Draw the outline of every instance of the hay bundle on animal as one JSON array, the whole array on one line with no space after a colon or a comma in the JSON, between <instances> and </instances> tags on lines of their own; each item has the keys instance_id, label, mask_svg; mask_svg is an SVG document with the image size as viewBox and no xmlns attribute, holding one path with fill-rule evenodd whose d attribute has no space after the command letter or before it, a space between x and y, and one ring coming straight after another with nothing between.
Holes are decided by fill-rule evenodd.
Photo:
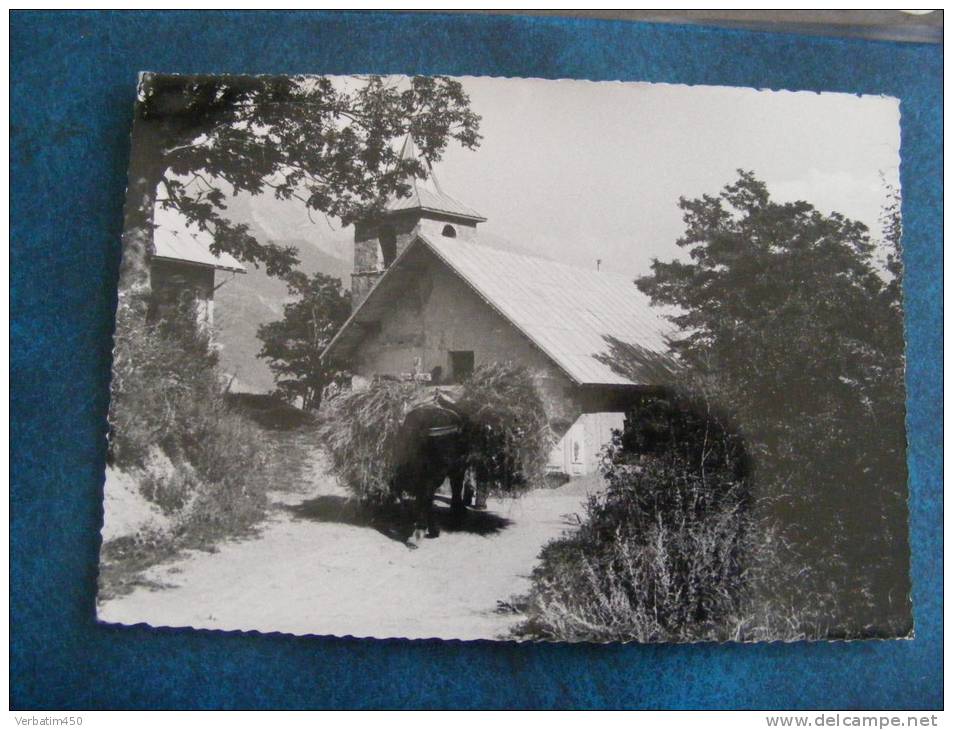
<instances>
[{"instance_id":1,"label":"hay bundle on animal","mask_svg":"<svg viewBox=\"0 0 953 730\"><path fill-rule=\"evenodd\" d=\"M544 477L547 457L553 445L553 437L543 402L530 369L515 363L505 362L480 365L465 383L457 407L466 415L469 435L470 464L480 491L508 495L518 494L541 483Z\"/></svg>"},{"instance_id":2,"label":"hay bundle on animal","mask_svg":"<svg viewBox=\"0 0 953 730\"><path fill-rule=\"evenodd\" d=\"M396 469L401 429L410 404L420 396L422 388L417 384L392 381L379 381L366 389L341 392L326 401L320 434L330 456L334 474L353 496L367 502L382 503L391 497L391 483Z\"/></svg>"},{"instance_id":3,"label":"hay bundle on animal","mask_svg":"<svg viewBox=\"0 0 953 730\"><path fill-rule=\"evenodd\" d=\"M329 400L322 430L336 475L355 496L367 502L380 503L406 494L414 498L416 524L434 538L438 533L431 508L434 495L446 478L450 478L452 515L459 520L463 517L465 480L468 470L478 492L517 494L533 485L542 477L551 439L545 411L530 372L520 365L496 364L479 367L461 388L453 390L382 380L363 390L342 393Z\"/></svg>"}]
</instances>

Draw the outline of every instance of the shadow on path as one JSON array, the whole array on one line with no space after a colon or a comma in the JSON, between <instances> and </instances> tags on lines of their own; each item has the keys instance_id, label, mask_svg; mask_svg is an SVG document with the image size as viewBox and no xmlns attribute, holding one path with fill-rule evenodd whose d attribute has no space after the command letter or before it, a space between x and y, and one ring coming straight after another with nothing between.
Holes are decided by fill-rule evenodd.
<instances>
[{"instance_id":1,"label":"shadow on path","mask_svg":"<svg viewBox=\"0 0 953 730\"><path fill-rule=\"evenodd\" d=\"M413 519L409 504L375 507L362 505L358 500L336 495L322 495L295 505L285 505L284 508L297 518L325 523L336 523L371 528L391 539L405 544L413 532ZM462 523L457 523L451 515L448 498L438 495L434 501L434 511L437 522L442 532L452 533L457 532L488 536L498 533L512 524L511 520L493 513L468 509Z\"/></svg>"}]
</instances>

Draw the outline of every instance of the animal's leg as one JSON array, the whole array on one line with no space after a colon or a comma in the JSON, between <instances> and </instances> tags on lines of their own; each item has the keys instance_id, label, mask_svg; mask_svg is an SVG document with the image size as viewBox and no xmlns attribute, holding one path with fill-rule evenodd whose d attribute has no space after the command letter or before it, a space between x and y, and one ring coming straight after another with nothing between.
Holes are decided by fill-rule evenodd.
<instances>
[{"instance_id":1,"label":"animal's leg","mask_svg":"<svg viewBox=\"0 0 953 730\"><path fill-rule=\"evenodd\" d=\"M431 505L428 505L427 516L427 538L437 538L440 534L440 530L436 520L436 517Z\"/></svg>"},{"instance_id":2,"label":"animal's leg","mask_svg":"<svg viewBox=\"0 0 953 730\"><path fill-rule=\"evenodd\" d=\"M472 493L474 501L473 506L473 510L484 510L487 508L486 501L486 497L490 480L490 474L488 469L485 464L478 463L472 474Z\"/></svg>"},{"instance_id":3,"label":"animal's leg","mask_svg":"<svg viewBox=\"0 0 953 730\"><path fill-rule=\"evenodd\" d=\"M472 506L474 497L473 477L471 476L465 480L465 485L463 493L463 504L467 507Z\"/></svg>"},{"instance_id":4,"label":"animal's leg","mask_svg":"<svg viewBox=\"0 0 953 730\"><path fill-rule=\"evenodd\" d=\"M423 538L426 522L426 511L423 505L424 498L420 493L415 497L414 522L414 541L418 542Z\"/></svg>"},{"instance_id":5,"label":"animal's leg","mask_svg":"<svg viewBox=\"0 0 953 730\"><path fill-rule=\"evenodd\" d=\"M450 474L451 492L451 513L454 523L458 525L462 522L466 512L466 508L463 497L464 489L465 470L459 470Z\"/></svg>"},{"instance_id":6,"label":"animal's leg","mask_svg":"<svg viewBox=\"0 0 953 730\"><path fill-rule=\"evenodd\" d=\"M439 536L439 529L436 523L434 513L432 508L433 490L425 488L421 488L417 495L416 502L416 513L415 536L419 539L423 534L425 529L427 538L435 538Z\"/></svg>"},{"instance_id":7,"label":"animal's leg","mask_svg":"<svg viewBox=\"0 0 953 730\"><path fill-rule=\"evenodd\" d=\"M487 485L484 483L478 482L475 491L475 496L474 509L479 510L483 510L487 509Z\"/></svg>"}]
</instances>

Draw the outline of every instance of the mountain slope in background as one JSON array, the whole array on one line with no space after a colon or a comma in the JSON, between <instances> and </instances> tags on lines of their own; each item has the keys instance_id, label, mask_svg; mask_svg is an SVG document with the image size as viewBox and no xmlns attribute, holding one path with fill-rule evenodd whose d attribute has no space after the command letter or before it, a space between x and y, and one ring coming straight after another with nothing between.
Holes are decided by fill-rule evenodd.
<instances>
[{"instance_id":1,"label":"mountain slope in background","mask_svg":"<svg viewBox=\"0 0 953 730\"><path fill-rule=\"evenodd\" d=\"M256 357L262 345L257 336L258 327L262 324L280 319L288 294L284 282L267 275L264 270L249 266L246 274L233 275L222 272L216 273L216 284L222 284L215 294L216 340L221 348L221 367L233 379L231 391L262 393L270 392L274 386L272 374L265 361ZM300 268L309 275L319 272L341 279L345 287L349 287L351 263L321 249L341 250L340 242L332 240L326 242L300 239L281 240L282 245L296 246L301 261ZM252 234L262 242L270 238L252 219L249 223Z\"/></svg>"}]
</instances>

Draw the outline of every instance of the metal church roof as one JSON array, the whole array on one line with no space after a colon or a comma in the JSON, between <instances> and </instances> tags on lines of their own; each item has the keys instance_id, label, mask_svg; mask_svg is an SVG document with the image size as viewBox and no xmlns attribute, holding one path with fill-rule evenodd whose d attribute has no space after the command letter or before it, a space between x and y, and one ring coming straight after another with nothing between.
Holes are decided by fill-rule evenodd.
<instances>
[{"instance_id":1,"label":"metal church roof","mask_svg":"<svg viewBox=\"0 0 953 730\"><path fill-rule=\"evenodd\" d=\"M428 179L424 181L416 178L406 180L410 186L410 194L404 197L392 196L383 207L386 212L394 213L407 210L423 210L428 212L445 214L478 222L487 220L481 214L447 194L442 190L436 177L428 162L423 160L424 165L430 170ZM401 159L412 159L418 157L416 147L411 136L405 138L400 155Z\"/></svg>"},{"instance_id":2,"label":"metal church roof","mask_svg":"<svg viewBox=\"0 0 953 730\"><path fill-rule=\"evenodd\" d=\"M481 222L487 220L473 209L463 204L436 188L430 190L425 182L415 179L411 183L411 194L407 197L393 197L384 205L384 211L392 213L407 210L422 210L434 213L440 213ZM435 185L436 181L432 173L427 182Z\"/></svg>"},{"instance_id":3,"label":"metal church roof","mask_svg":"<svg viewBox=\"0 0 953 730\"><path fill-rule=\"evenodd\" d=\"M213 254L210 250L212 235L193 226L188 225L184 218L173 210L166 210L157 205L154 216L155 229L154 233L155 253L156 258L186 262L232 272L244 273L246 269L239 261L227 253Z\"/></svg>"},{"instance_id":4,"label":"metal church roof","mask_svg":"<svg viewBox=\"0 0 953 730\"><path fill-rule=\"evenodd\" d=\"M394 296L400 296L403 287L387 285L387 279L399 277L401 265L413 249L426 248L472 288L479 296L524 334L576 383L582 385L658 386L666 384L673 369L668 356L668 336L674 328L626 276L583 269L534 257L492 248L462 239L418 236L385 273L328 347L326 355L339 348L346 350L357 345L361 337L362 309L381 310ZM637 365L631 363L634 379L623 376L603 360L611 351L610 340L617 340L639 356Z\"/></svg>"}]
</instances>

